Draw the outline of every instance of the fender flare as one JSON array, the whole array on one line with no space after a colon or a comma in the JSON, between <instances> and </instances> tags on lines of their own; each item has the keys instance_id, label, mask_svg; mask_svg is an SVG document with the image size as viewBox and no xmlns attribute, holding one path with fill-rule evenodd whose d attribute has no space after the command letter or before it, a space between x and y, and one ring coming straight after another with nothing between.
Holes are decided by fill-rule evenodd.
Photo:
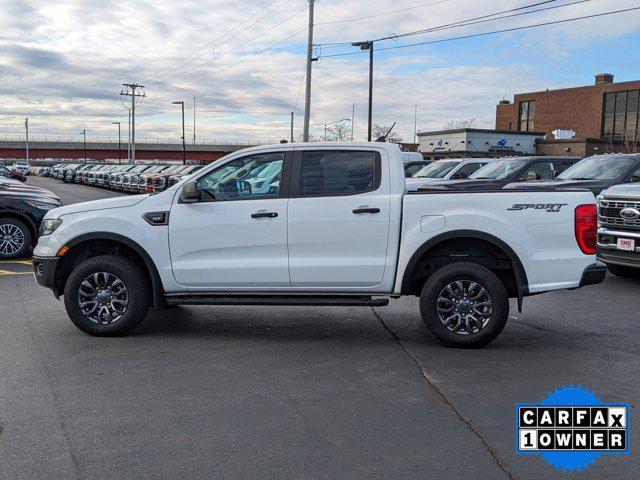
<instances>
[{"instance_id":1,"label":"fender flare","mask_svg":"<svg viewBox=\"0 0 640 480\"><path fill-rule=\"evenodd\" d=\"M164 294L164 290L158 270L153 260L143 247L133 240L125 236L110 232L104 232L100 231L80 235L66 242L65 245L71 249L75 246L88 241L95 240L109 240L121 243L135 251L143 260L151 281L152 293L152 304L155 309L165 305Z\"/></svg>"},{"instance_id":2,"label":"fender flare","mask_svg":"<svg viewBox=\"0 0 640 480\"><path fill-rule=\"evenodd\" d=\"M500 239L490 234L484 232L473 230L454 230L456 231L445 232L430 239L421 245L411 257L404 271L401 286L401 294L407 294L409 288L411 272L412 272L422 255L441 242L458 238L472 238L485 241L492 244L506 253L513 266L518 293L518 303L520 311L522 307L522 299L529 294L528 279L524 268L518 256L509 245Z\"/></svg>"}]
</instances>

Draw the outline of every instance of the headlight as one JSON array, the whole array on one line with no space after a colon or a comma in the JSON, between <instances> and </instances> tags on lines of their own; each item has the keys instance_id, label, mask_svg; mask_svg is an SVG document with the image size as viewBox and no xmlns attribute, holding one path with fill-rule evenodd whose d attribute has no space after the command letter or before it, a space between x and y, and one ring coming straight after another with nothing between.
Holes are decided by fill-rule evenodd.
<instances>
[{"instance_id":1,"label":"headlight","mask_svg":"<svg viewBox=\"0 0 640 480\"><path fill-rule=\"evenodd\" d=\"M39 232L39 236L44 236L52 234L62 223L62 219L44 219L41 225Z\"/></svg>"}]
</instances>

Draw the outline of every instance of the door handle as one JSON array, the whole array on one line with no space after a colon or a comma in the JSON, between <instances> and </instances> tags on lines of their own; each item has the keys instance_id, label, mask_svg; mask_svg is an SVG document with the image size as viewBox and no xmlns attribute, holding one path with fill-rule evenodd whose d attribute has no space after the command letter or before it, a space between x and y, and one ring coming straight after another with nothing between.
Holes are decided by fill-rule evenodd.
<instances>
[{"instance_id":1,"label":"door handle","mask_svg":"<svg viewBox=\"0 0 640 480\"><path fill-rule=\"evenodd\" d=\"M368 208L359 208L352 210L353 214L363 214L367 213L372 214L380 213L380 209L378 208L370 208L366 207Z\"/></svg>"},{"instance_id":2,"label":"door handle","mask_svg":"<svg viewBox=\"0 0 640 480\"><path fill-rule=\"evenodd\" d=\"M251 217L255 219L262 218L274 218L278 217L278 213L274 212L256 212L251 215Z\"/></svg>"}]
</instances>

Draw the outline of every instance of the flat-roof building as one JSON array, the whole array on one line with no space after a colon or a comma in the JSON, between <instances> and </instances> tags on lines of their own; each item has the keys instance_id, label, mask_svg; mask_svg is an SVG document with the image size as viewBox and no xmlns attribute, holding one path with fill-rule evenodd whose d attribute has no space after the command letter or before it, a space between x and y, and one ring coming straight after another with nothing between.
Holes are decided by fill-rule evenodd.
<instances>
[{"instance_id":1,"label":"flat-roof building","mask_svg":"<svg viewBox=\"0 0 640 480\"><path fill-rule=\"evenodd\" d=\"M511 132L544 132L547 138L536 141L537 153L544 155L577 155L588 156L596 153L637 151L640 140L640 132L638 123L640 100L640 81L614 82L613 74L600 74L595 76L595 81L593 85L515 94L513 102L506 100L500 101L496 109L496 130ZM560 138L556 138L558 131L562 132Z\"/></svg>"}]
</instances>

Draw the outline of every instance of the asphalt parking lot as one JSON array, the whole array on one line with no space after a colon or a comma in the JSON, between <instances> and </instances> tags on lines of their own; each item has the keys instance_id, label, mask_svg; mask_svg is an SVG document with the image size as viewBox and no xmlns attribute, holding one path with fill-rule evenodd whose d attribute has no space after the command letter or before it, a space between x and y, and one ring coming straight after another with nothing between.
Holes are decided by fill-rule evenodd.
<instances>
[{"instance_id":1,"label":"asphalt parking lot","mask_svg":"<svg viewBox=\"0 0 640 480\"><path fill-rule=\"evenodd\" d=\"M415 299L401 299L384 308L188 307L151 312L145 322L127 338L93 338L80 333L66 317L63 304L35 284L27 261L0 263L0 452L0 479L238 478L339 479L345 478L530 479L567 477L637 479L640 471L637 410L640 397L640 282L608 277L603 285L527 298L521 315L512 303L512 317L501 337L482 351L447 349L429 337L421 323ZM585 384L609 402L629 402L632 406L632 455L603 457L584 474L560 475L537 456L515 454L515 403L537 401L555 387L569 384ZM58 193L66 204L111 196L115 193L31 176L28 183L49 188Z\"/></svg>"}]
</instances>

